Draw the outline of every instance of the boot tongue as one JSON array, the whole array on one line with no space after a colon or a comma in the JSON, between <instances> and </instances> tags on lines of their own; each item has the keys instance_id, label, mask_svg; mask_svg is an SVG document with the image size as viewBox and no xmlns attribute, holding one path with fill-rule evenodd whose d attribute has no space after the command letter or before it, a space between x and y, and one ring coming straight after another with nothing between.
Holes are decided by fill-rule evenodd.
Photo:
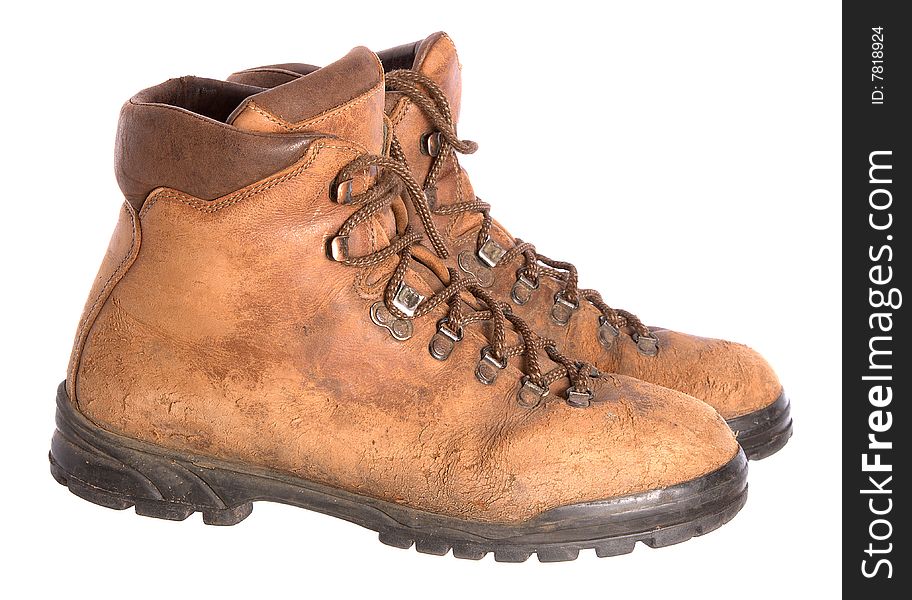
<instances>
[{"instance_id":1,"label":"boot tongue","mask_svg":"<svg viewBox=\"0 0 912 600\"><path fill-rule=\"evenodd\" d=\"M363 146L370 153L379 154L383 147L384 107L384 79L382 66L374 53L363 47L358 47L336 62L289 82L250 96L229 116L228 123L243 130L275 133L288 132L309 132L329 134Z\"/></svg>"},{"instance_id":2,"label":"boot tongue","mask_svg":"<svg viewBox=\"0 0 912 600\"><path fill-rule=\"evenodd\" d=\"M411 68L428 77L441 88L449 103L454 123L458 123L461 98L461 69L455 45L451 38L445 32L436 32L414 46L414 59ZM444 174L438 182L438 188L449 187L449 192L443 195L449 198L455 198L454 187L458 185L470 196L474 197L470 182L464 172L450 172ZM460 215L451 227L450 235L456 238L476 229L481 225L482 217L478 212L467 212ZM509 233L495 221L491 233L497 242L506 247L512 247L516 242ZM395 104L393 98L387 98L387 109L391 111ZM456 183L456 178L461 178L460 183Z\"/></svg>"},{"instance_id":3,"label":"boot tongue","mask_svg":"<svg viewBox=\"0 0 912 600\"><path fill-rule=\"evenodd\" d=\"M419 72L428 77L441 87L449 102L454 121L458 122L461 94L461 68L455 46L450 37L445 32L436 32L418 44L412 69Z\"/></svg>"}]
</instances>

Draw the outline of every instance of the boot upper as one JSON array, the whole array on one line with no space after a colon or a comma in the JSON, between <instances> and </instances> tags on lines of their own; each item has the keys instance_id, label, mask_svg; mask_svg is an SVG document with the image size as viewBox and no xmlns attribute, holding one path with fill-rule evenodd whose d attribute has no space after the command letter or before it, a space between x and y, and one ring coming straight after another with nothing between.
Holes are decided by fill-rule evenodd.
<instances>
[{"instance_id":1,"label":"boot upper","mask_svg":"<svg viewBox=\"0 0 912 600\"><path fill-rule=\"evenodd\" d=\"M595 375L591 403L587 408L572 407L560 396L569 383L557 380L545 401L530 409L516 399L528 370L520 357L511 358L488 386L476 376L481 351L491 344L492 321L469 324L445 361L434 358L427 347L449 310L444 302L410 323L411 335L401 341L370 320L372 307L385 300L387 284L404 260L401 253L362 267L328 257L327 246L360 207L334 197L340 171L361 156L383 153L386 100L383 69L374 54L358 48L342 60L269 90L183 78L143 92L125 106L118 135L118 178L127 200L80 324L67 381L69 395L83 414L105 429L165 447L272 469L355 492L437 513L491 522L517 522L554 507L660 488L699 477L726 464L739 450L731 432L714 410L688 395L621 375ZM379 253L405 235L407 212L393 199L347 233L347 253L357 256ZM427 298L445 286L446 271L416 249L403 281Z\"/></svg>"},{"instance_id":2,"label":"boot upper","mask_svg":"<svg viewBox=\"0 0 912 600\"><path fill-rule=\"evenodd\" d=\"M643 353L638 346L635 328L625 326L622 318L617 325L619 335L604 327L605 313L589 301L576 301L566 325L551 318L557 295L566 292L565 280L544 276L533 278L534 290L522 285L520 274L525 264L523 254L517 254L491 268L478 260L483 216L479 211L450 211L446 208L477 201L469 177L459 164L455 152L448 152L440 162L428 152L427 139L439 130L427 111L397 85L388 85L386 105L392 129L406 161L419 181L427 181L433 169L433 183L425 189L434 206L433 222L450 252L448 264L478 276L499 298L510 299L517 288L528 297L523 305L513 302L513 310L534 324L536 329L572 352L595 363L601 370L622 374L679 390L708 402L728 420L771 405L783 390L771 366L757 353L744 345L681 333L661 328L648 328L657 341L658 353ZM388 71L410 70L429 78L446 100L435 103L431 94L426 94L432 110L448 112L447 119L455 133L461 101L461 67L453 40L442 31L414 44L408 44L378 53ZM308 66L288 64L250 69L232 75L229 80L258 86L294 79ZM506 251L521 243L494 219L487 235Z\"/></svg>"}]
</instances>

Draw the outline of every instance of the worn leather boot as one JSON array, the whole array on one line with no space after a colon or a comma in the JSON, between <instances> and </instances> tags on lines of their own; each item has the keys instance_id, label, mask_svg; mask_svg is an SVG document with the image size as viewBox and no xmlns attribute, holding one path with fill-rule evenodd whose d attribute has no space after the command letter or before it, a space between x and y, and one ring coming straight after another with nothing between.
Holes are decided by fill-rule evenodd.
<instances>
[{"instance_id":1,"label":"worn leather boot","mask_svg":"<svg viewBox=\"0 0 912 600\"><path fill-rule=\"evenodd\" d=\"M604 375L540 337L472 278L449 269L420 243L406 208L422 191L402 164L384 156L385 74L375 54L359 47L337 62L272 90L197 78L174 79L139 93L122 108L116 147L116 173L126 201L81 320L66 380L59 388L50 460L53 477L85 500L154 517L181 520L198 510L207 524L231 525L245 519L256 500L282 502L330 514L380 532L380 540L393 546L478 560L491 551L501 561L573 559L583 547L604 556L630 552L638 540L659 547L710 531L733 517L746 499L746 459L724 421L708 406L690 396L621 375Z\"/></svg>"},{"instance_id":2,"label":"worn leather boot","mask_svg":"<svg viewBox=\"0 0 912 600\"><path fill-rule=\"evenodd\" d=\"M393 130L392 154L410 167L413 177L421 182L428 200L412 214L422 224L429 246L452 267L473 275L497 297L510 301L515 312L529 321L536 330L604 371L626 375L690 394L710 404L726 419L750 458L761 459L781 449L792 435L789 402L775 373L760 355L743 345L646 326L633 313L610 307L596 290L578 289L576 271L572 264L543 257L533 245L515 238L489 215L489 206L476 198L467 174L459 165L455 154L475 152L476 143L459 139L455 131L460 108L461 68L453 42L445 33L436 33L424 40L379 53L388 74L386 108ZM266 87L283 84L317 67L291 63L250 69L233 74L228 80Z\"/></svg>"}]
</instances>

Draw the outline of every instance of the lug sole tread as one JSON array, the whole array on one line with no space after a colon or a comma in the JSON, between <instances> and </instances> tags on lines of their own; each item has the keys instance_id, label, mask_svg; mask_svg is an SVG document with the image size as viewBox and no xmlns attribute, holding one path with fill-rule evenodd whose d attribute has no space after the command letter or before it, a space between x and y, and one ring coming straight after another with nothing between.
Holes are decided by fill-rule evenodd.
<instances>
[{"instance_id":1,"label":"lug sole tread","mask_svg":"<svg viewBox=\"0 0 912 600\"><path fill-rule=\"evenodd\" d=\"M695 520L629 536L567 544L521 545L515 546L494 542L487 544L429 536L419 537L405 530L387 529L379 532L379 541L389 546L404 549L414 548L419 553L441 556L451 553L457 559L480 560L492 553L496 562L523 563L534 554L540 562L563 562L576 560L582 550L594 550L599 558L618 556L633 552L638 542L653 549L674 545L711 532L730 521L741 509L746 499L746 492L738 500L715 513L703 516ZM252 514L254 501L246 502L232 508L215 509L159 500L134 499L98 488L67 475L50 455L50 468L53 478L77 497L103 507L121 511L132 507L137 515L165 520L184 521L196 512L202 513L203 524L215 526L229 526L238 524Z\"/></svg>"}]
</instances>

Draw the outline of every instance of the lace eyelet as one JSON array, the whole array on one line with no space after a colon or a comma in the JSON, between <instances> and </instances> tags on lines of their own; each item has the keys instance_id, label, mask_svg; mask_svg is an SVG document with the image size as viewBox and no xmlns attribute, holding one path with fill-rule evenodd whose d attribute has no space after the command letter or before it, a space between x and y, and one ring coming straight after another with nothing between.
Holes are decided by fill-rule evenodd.
<instances>
[{"instance_id":1,"label":"lace eyelet","mask_svg":"<svg viewBox=\"0 0 912 600\"><path fill-rule=\"evenodd\" d=\"M449 357L453 350L456 343L462 340L463 334L461 326L458 331L451 329L448 324L450 320L446 317L438 321L437 331L431 339L429 346L429 351L432 357L438 360L444 361Z\"/></svg>"},{"instance_id":2,"label":"lace eyelet","mask_svg":"<svg viewBox=\"0 0 912 600\"><path fill-rule=\"evenodd\" d=\"M477 256L489 267L495 267L500 261L506 253L506 250L498 243L494 239L489 237L477 251Z\"/></svg>"},{"instance_id":3,"label":"lace eyelet","mask_svg":"<svg viewBox=\"0 0 912 600\"><path fill-rule=\"evenodd\" d=\"M354 181L353 179L346 179L331 187L330 192L330 196L333 201L339 204L350 204L352 200Z\"/></svg>"},{"instance_id":4,"label":"lace eyelet","mask_svg":"<svg viewBox=\"0 0 912 600\"><path fill-rule=\"evenodd\" d=\"M614 345L621 331L615 326L609 322L607 318L603 316L599 316L599 326L597 332L598 341L606 349L611 349Z\"/></svg>"},{"instance_id":5,"label":"lace eyelet","mask_svg":"<svg viewBox=\"0 0 912 600\"><path fill-rule=\"evenodd\" d=\"M642 354L648 356L657 356L659 349L658 345L659 339L653 334L645 335L641 335L635 332L630 336L636 344L638 351Z\"/></svg>"},{"instance_id":6,"label":"lace eyelet","mask_svg":"<svg viewBox=\"0 0 912 600\"><path fill-rule=\"evenodd\" d=\"M356 175L357 179L353 177L340 181L335 182L330 188L330 198L335 202L343 205L352 203L354 195L358 193L363 193L366 189L372 185L372 181L365 182L362 176L366 177L370 180L374 180L380 171L376 165L371 165L361 173Z\"/></svg>"},{"instance_id":7,"label":"lace eyelet","mask_svg":"<svg viewBox=\"0 0 912 600\"><path fill-rule=\"evenodd\" d=\"M412 288L405 284L400 282L392 301L393 306L409 317L413 316L419 305L425 298L425 297Z\"/></svg>"},{"instance_id":8,"label":"lace eyelet","mask_svg":"<svg viewBox=\"0 0 912 600\"><path fill-rule=\"evenodd\" d=\"M550 313L552 318L558 325L565 326L568 324L573 313L579 306L580 304L569 302L560 291L555 294L553 305Z\"/></svg>"},{"instance_id":9,"label":"lace eyelet","mask_svg":"<svg viewBox=\"0 0 912 600\"><path fill-rule=\"evenodd\" d=\"M591 404L593 397L592 391L580 392L570 388L566 394L566 400L567 404L575 408L583 408L587 407Z\"/></svg>"},{"instance_id":10,"label":"lace eyelet","mask_svg":"<svg viewBox=\"0 0 912 600\"><path fill-rule=\"evenodd\" d=\"M343 262L349 259L349 245L348 247L349 236L345 235L340 236L336 236L327 241L327 253L328 257L337 262Z\"/></svg>"},{"instance_id":11,"label":"lace eyelet","mask_svg":"<svg viewBox=\"0 0 912 600\"><path fill-rule=\"evenodd\" d=\"M540 386L532 382L530 378L527 376L522 379L522 386L517 395L517 399L520 406L531 409L537 407L542 403L549 393L548 388Z\"/></svg>"},{"instance_id":12,"label":"lace eyelet","mask_svg":"<svg viewBox=\"0 0 912 600\"><path fill-rule=\"evenodd\" d=\"M494 282L494 273L488 266L481 262L475 253L468 250L464 250L458 255L457 262L460 269L465 273L474 277L480 286L487 288L492 286Z\"/></svg>"},{"instance_id":13,"label":"lace eyelet","mask_svg":"<svg viewBox=\"0 0 912 600\"><path fill-rule=\"evenodd\" d=\"M481 357L475 371L476 377L483 385L492 385L495 383L500 371L504 369L507 363L506 359L498 360L493 354L490 347L484 347L481 352Z\"/></svg>"},{"instance_id":14,"label":"lace eyelet","mask_svg":"<svg viewBox=\"0 0 912 600\"><path fill-rule=\"evenodd\" d=\"M432 157L436 157L439 155L443 140L442 132L436 131L424 134L421 138L420 143L420 149L423 154Z\"/></svg>"},{"instance_id":15,"label":"lace eyelet","mask_svg":"<svg viewBox=\"0 0 912 600\"><path fill-rule=\"evenodd\" d=\"M393 338L399 341L404 341L410 339L413 333L413 326L411 321L397 318L393 315L382 301L378 301L373 304L370 309L370 317L373 323L389 331Z\"/></svg>"},{"instance_id":16,"label":"lace eyelet","mask_svg":"<svg viewBox=\"0 0 912 600\"><path fill-rule=\"evenodd\" d=\"M512 288L511 293L511 298L513 302L519 305L523 305L530 301L534 291L538 289L541 282L537 279L533 281L525 276L521 269L517 274L517 279Z\"/></svg>"}]
</instances>

